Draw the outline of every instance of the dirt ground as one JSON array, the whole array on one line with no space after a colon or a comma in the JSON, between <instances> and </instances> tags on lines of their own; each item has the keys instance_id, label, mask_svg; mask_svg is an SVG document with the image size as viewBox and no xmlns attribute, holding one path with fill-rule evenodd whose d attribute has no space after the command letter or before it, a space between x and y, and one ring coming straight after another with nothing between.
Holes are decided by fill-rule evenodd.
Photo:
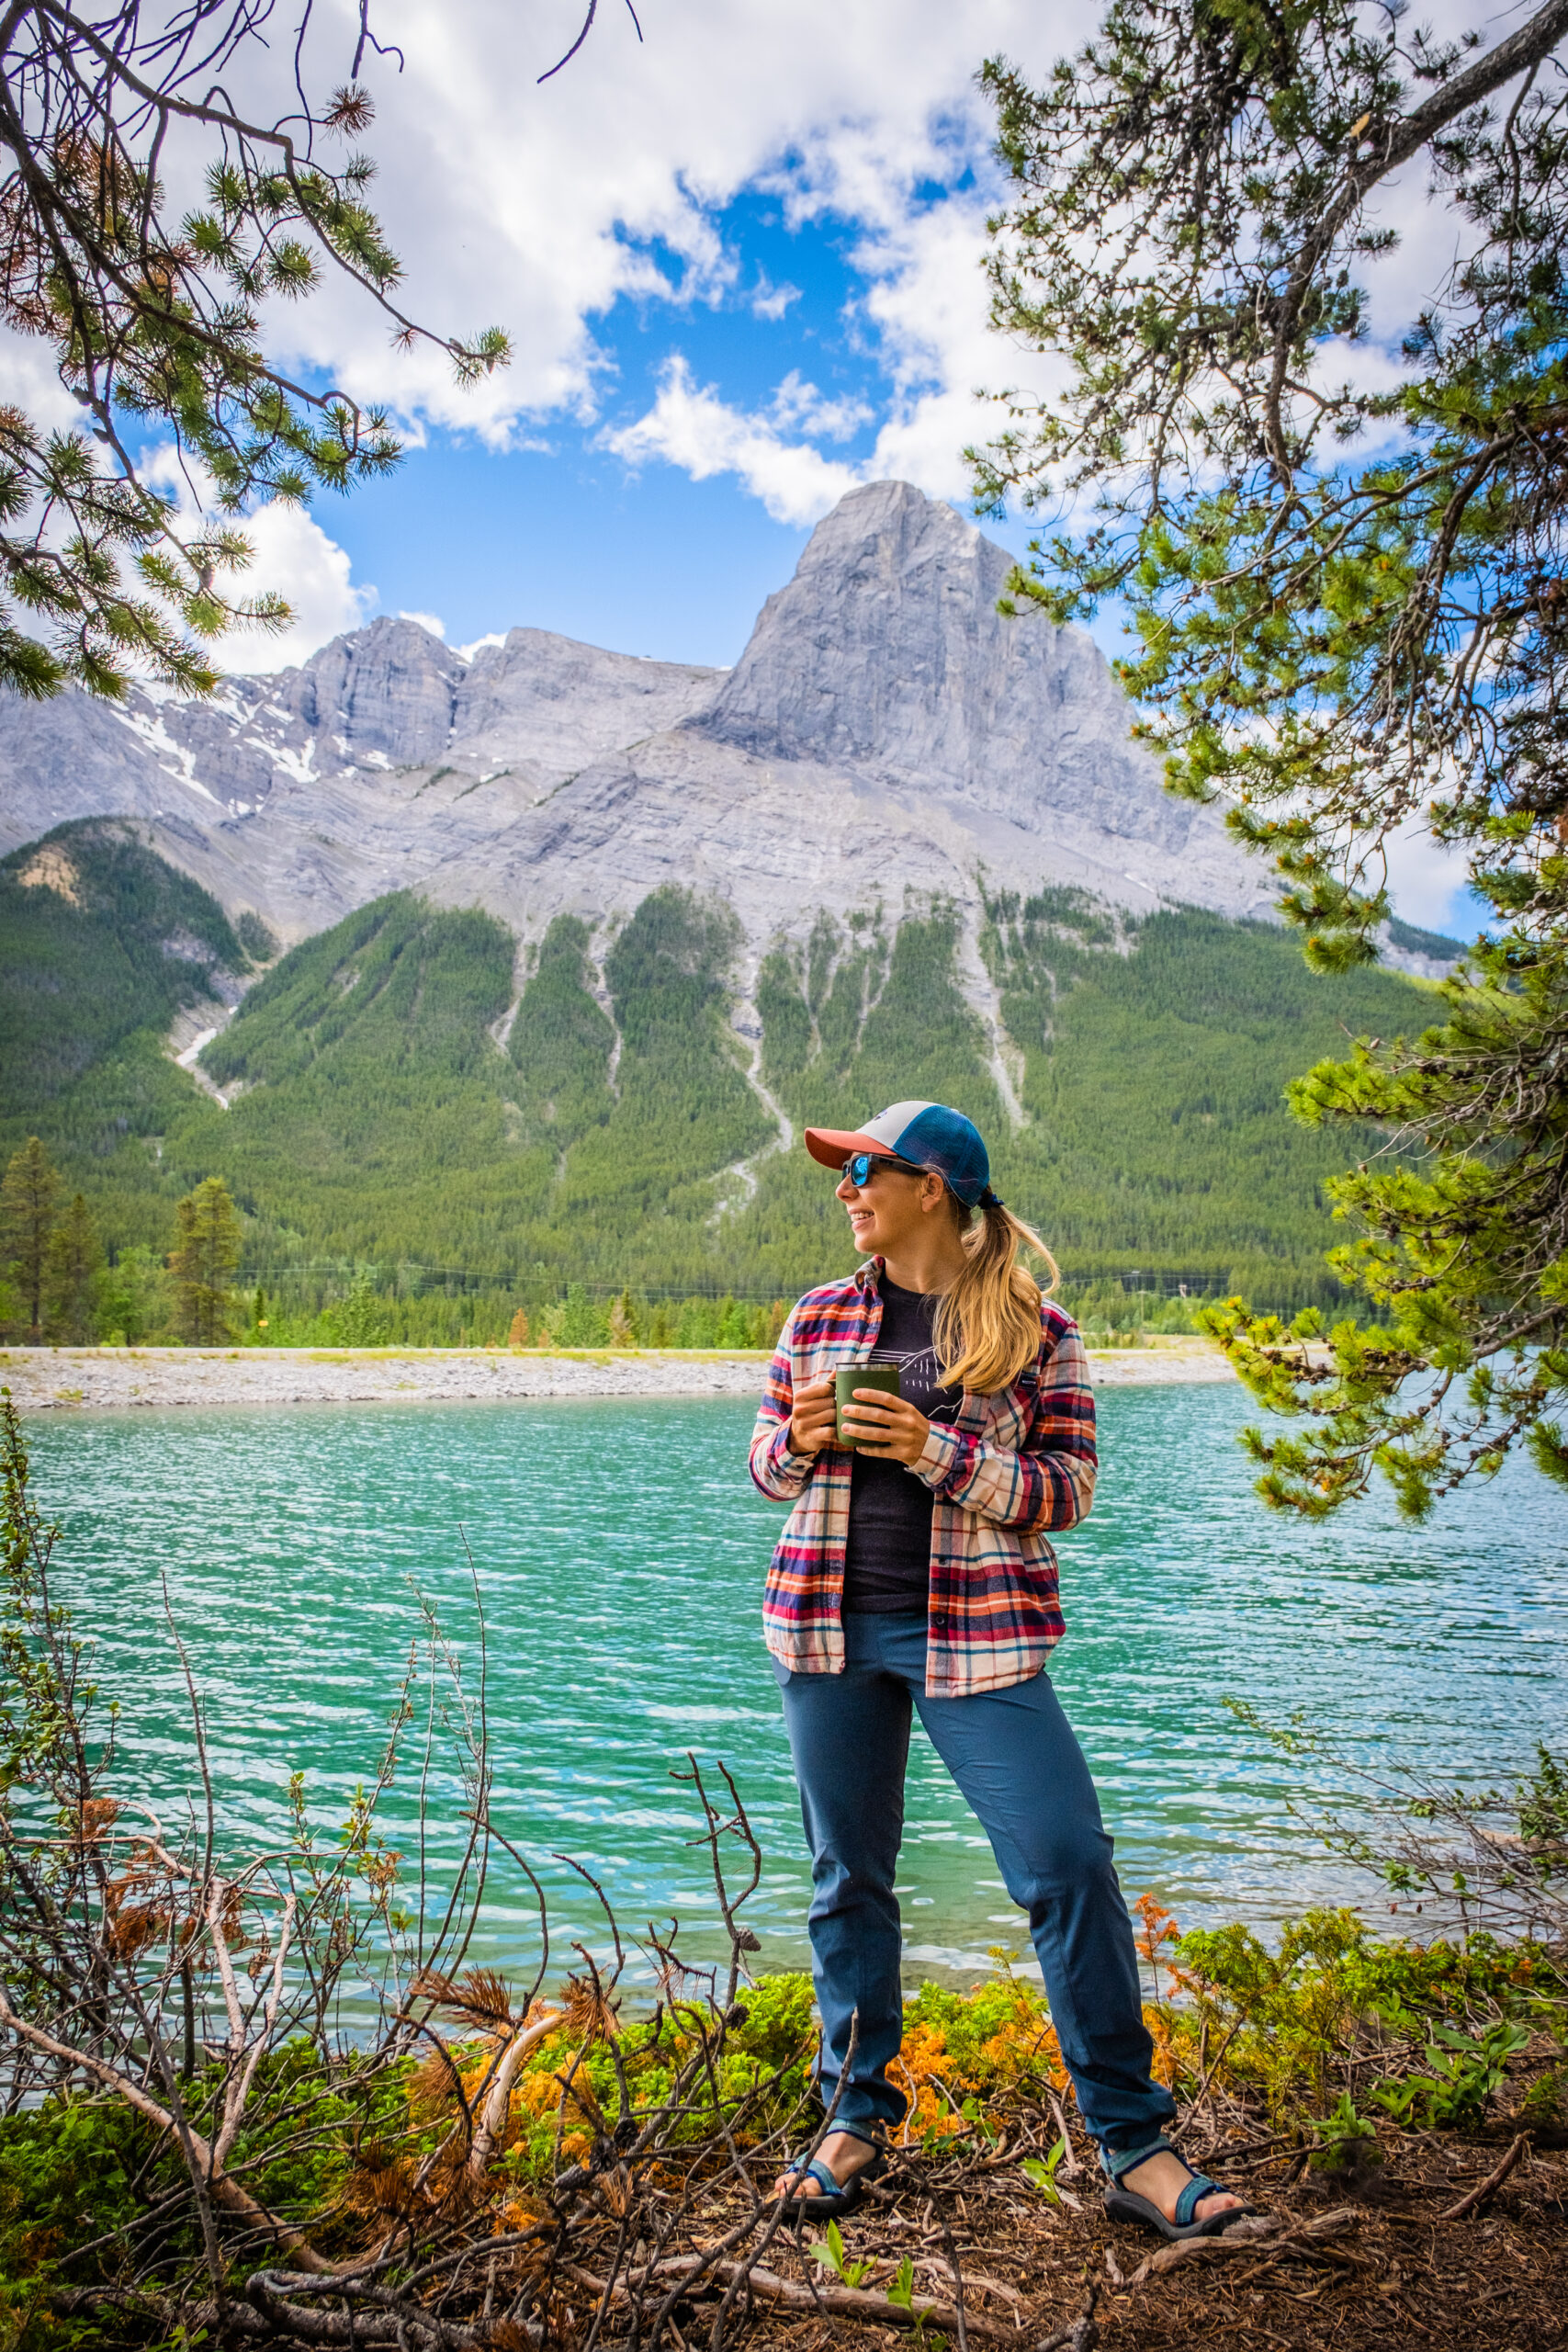
<instances>
[{"instance_id":1,"label":"dirt ground","mask_svg":"<svg viewBox=\"0 0 1568 2352\"><path fill-rule=\"evenodd\" d=\"M1248 2194L1260 2216L1243 2233L1168 2252L1155 2233L1108 2222L1081 2143L1073 2175L1058 2174L1065 2202L1053 2208L1021 2176L1010 2154L959 2167L916 2163L892 2170L840 2227L846 2265L872 2262L859 2291L883 2297L904 2256L912 2258L916 2301L938 2300L923 2331L927 2346L1016 2343L1033 2351L1090 2352L1096 2343L1125 2352L1168 2347L1387 2347L1407 2344L1486 2352L1532 2352L1568 2342L1568 2151L1526 2143L1505 2181L1467 2213L1453 2213L1516 2144L1502 2126L1486 2136L1389 2135L1384 2164L1348 2181L1303 2172L1301 2156L1256 2150L1233 2155L1189 2141L1188 2154ZM919 2341L908 2331L845 2313L840 2309L796 2313L757 2300L745 2340L796 2352ZM809 2278L830 2293L837 2282L790 2239L769 2247L764 2267L800 2289ZM685 2344L707 2343L718 2296L676 2307ZM953 2269L964 2278L962 2337L954 2307ZM726 2220L726 2205L715 2202L712 2223Z\"/></svg>"}]
</instances>

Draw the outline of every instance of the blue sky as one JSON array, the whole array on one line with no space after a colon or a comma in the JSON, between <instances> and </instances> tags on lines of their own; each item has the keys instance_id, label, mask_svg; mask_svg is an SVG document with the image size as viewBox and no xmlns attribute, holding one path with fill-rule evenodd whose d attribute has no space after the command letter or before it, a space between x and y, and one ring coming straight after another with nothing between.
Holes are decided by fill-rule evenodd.
<instances>
[{"instance_id":1,"label":"blue sky","mask_svg":"<svg viewBox=\"0 0 1568 2352\"><path fill-rule=\"evenodd\" d=\"M810 525L780 520L731 472L695 481L682 468L656 458L635 467L604 445L605 432L630 425L655 404L660 371L678 355L697 379L742 410L766 409L793 370L830 399L863 405L866 421L832 449L851 460L869 454L886 389L874 345L844 316L860 288L843 254L850 235L836 222L786 229L778 201L748 194L716 215L716 225L738 268L736 292L677 307L650 298L623 297L596 322L598 413L588 423L568 416L534 425L522 446L491 450L477 435L435 428L392 478L323 509L318 518L351 556L355 581L376 585L381 610L422 609L441 616L453 643L517 624L544 627L629 652L714 663L735 661L763 597L790 575ZM781 316L760 315L753 305L759 287L788 301ZM680 262L654 241L648 249L677 284Z\"/></svg>"},{"instance_id":2,"label":"blue sky","mask_svg":"<svg viewBox=\"0 0 1568 2352\"><path fill-rule=\"evenodd\" d=\"M763 598L789 576L811 526L729 469L698 479L674 459L652 451L635 462L611 444L655 408L671 368L734 413L776 420L781 438L808 436L829 459L861 473L871 467L903 359L864 309L870 278L854 265L859 226L829 215L790 223L778 196L750 189L708 216L733 274L723 288L682 300L682 257L655 238L642 247L678 296L623 295L594 322L594 413L537 420L497 448L475 432L428 426L394 477L320 507L317 520L351 559L354 582L375 592L377 611L417 610L440 618L454 644L522 623L639 654L721 664L736 660ZM974 168L964 160L951 187L927 179L912 195L912 217L973 196ZM936 487L967 513L957 436ZM1008 545L1023 548L1022 528L987 526ZM978 252L968 256L980 304Z\"/></svg>"},{"instance_id":3,"label":"blue sky","mask_svg":"<svg viewBox=\"0 0 1568 2352\"><path fill-rule=\"evenodd\" d=\"M365 142L381 167L373 198L407 271L400 299L438 334L503 324L513 340L513 364L473 394L454 390L445 358L429 346L395 354L374 305L336 281L267 322L273 351L304 377L390 406L409 443L404 466L388 481L319 503L312 526L283 514L255 517L258 575L296 607L286 661L376 611L429 614L455 644L519 623L545 626L630 651L712 662L734 661L763 597L787 578L812 524L853 483L893 473L964 504L963 444L986 425L972 387L1018 365L987 334L982 270L986 201L998 187L976 70L992 50L1022 51L1043 69L1079 28L1071 13L1030 0L795 0L785 13L753 0L648 0L640 44L624 9L605 6L581 55L542 88L536 77L581 24L581 0L376 1L377 28L406 53L404 72L378 63L369 77L379 114ZM319 79L334 72L333 14L352 28L350 0L322 0ZM236 646L234 667L274 667L277 649Z\"/></svg>"}]
</instances>

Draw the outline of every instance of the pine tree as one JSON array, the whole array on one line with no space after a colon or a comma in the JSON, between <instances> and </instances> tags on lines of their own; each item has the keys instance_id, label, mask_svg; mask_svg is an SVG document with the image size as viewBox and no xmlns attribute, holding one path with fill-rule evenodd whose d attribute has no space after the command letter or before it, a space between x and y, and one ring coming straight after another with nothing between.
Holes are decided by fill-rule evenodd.
<instances>
[{"instance_id":1,"label":"pine tree","mask_svg":"<svg viewBox=\"0 0 1568 2352\"><path fill-rule=\"evenodd\" d=\"M1382 1030L1298 1080L1289 1099L1302 1121L1384 1138L1326 1192L1352 1237L1328 1261L1374 1312L1366 1322L1256 1314L1239 1295L1198 1318L1288 1433L1247 1433L1269 1502L1320 1517L1385 1476L1411 1517L1523 1442L1541 1470L1568 1487L1568 474L1561 457L1568 317L1568 151L1562 116L1568 6L1548 0L1507 28L1440 39L1399 7L1326 0L1215 7L1210 0L1106 0L1098 35L1037 88L1003 57L985 67L1012 196L991 220L992 323L1057 369L1048 395L1008 394L1005 427L976 460L980 497L1066 515L1011 577L1001 610L1032 599L1058 625L1119 598L1131 645L1118 669L1176 791L1225 808L1232 833L1274 858L1311 964L1326 972L1374 958L1389 910L1386 850L1409 827L1462 855L1491 919L1418 1036ZM1365 270L1416 228L1416 254L1371 298ZM1348 365L1376 322L1379 359ZM1447 255L1424 283L1421 236Z\"/></svg>"},{"instance_id":2,"label":"pine tree","mask_svg":"<svg viewBox=\"0 0 1568 2352\"><path fill-rule=\"evenodd\" d=\"M45 1290L60 1184L59 1176L39 1137L33 1136L12 1157L0 1187L0 1250L20 1293L27 1315L28 1344L41 1343Z\"/></svg>"},{"instance_id":3,"label":"pine tree","mask_svg":"<svg viewBox=\"0 0 1568 2352\"><path fill-rule=\"evenodd\" d=\"M603 1347L607 1338L607 1319L603 1311L590 1301L583 1283L571 1283L569 1286L558 1334L558 1344L567 1348Z\"/></svg>"},{"instance_id":4,"label":"pine tree","mask_svg":"<svg viewBox=\"0 0 1568 2352\"><path fill-rule=\"evenodd\" d=\"M250 561L253 545L236 521L274 499L299 504L319 486L341 492L383 474L400 456L385 413L323 380L303 389L275 345L276 304L351 281L402 339L445 351L461 384L480 381L508 359L508 338L496 328L459 341L429 333L398 306L400 267L366 201L374 166L357 146L375 112L358 67L379 51L363 6L337 74L311 87L301 10L285 114L269 121L265 103L235 113L229 89L264 90L271 10L195 0L175 11L123 0L105 15L34 5L7 10L0 26L0 76L6 93L4 270L0 270L0 324L31 341L33 368L53 368L81 413L79 431L56 430L51 404L4 411L5 532L0 537L0 680L34 697L73 682L115 697L140 669L180 691L210 692L219 680L207 646L236 617L278 628L288 609L274 594L237 601L224 581ZM178 452L186 481L209 477L211 512L187 523L167 487L141 471L141 442ZM171 175L162 160L177 146L182 169ZM331 148L341 138L351 143L335 169Z\"/></svg>"},{"instance_id":5,"label":"pine tree","mask_svg":"<svg viewBox=\"0 0 1568 2352\"><path fill-rule=\"evenodd\" d=\"M103 1251L83 1193L77 1193L59 1222L50 1240L47 1269L48 1318L51 1334L73 1346L88 1344L96 1338L95 1287L103 1261Z\"/></svg>"},{"instance_id":6,"label":"pine tree","mask_svg":"<svg viewBox=\"0 0 1568 2352\"><path fill-rule=\"evenodd\" d=\"M362 1266L356 1270L345 1298L336 1313L338 1344L347 1348L368 1348L385 1345L388 1336L386 1313L374 1285L372 1269Z\"/></svg>"},{"instance_id":7,"label":"pine tree","mask_svg":"<svg viewBox=\"0 0 1568 2352\"><path fill-rule=\"evenodd\" d=\"M525 1310L519 1307L513 1317L509 1329L507 1345L513 1348L521 1348L528 1345L529 1334L529 1322Z\"/></svg>"},{"instance_id":8,"label":"pine tree","mask_svg":"<svg viewBox=\"0 0 1568 2352\"><path fill-rule=\"evenodd\" d=\"M209 1176L176 1204L176 1246L168 1261L176 1291L178 1322L183 1340L196 1345L215 1345L232 1336L228 1317L231 1296L230 1281L241 1255L242 1231L233 1203L223 1179Z\"/></svg>"}]
</instances>

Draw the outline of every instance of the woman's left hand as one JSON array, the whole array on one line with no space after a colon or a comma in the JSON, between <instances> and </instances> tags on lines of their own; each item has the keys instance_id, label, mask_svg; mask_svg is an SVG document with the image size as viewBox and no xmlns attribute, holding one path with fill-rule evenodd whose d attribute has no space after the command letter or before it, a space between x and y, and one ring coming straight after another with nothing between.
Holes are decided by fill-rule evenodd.
<instances>
[{"instance_id":1,"label":"woman's left hand","mask_svg":"<svg viewBox=\"0 0 1568 2352\"><path fill-rule=\"evenodd\" d=\"M855 1438L860 1452L877 1458L895 1459L912 1468L923 1453L931 1424L927 1417L907 1399L892 1396L883 1390L867 1388L854 1390L852 1402L844 1408L841 1418L845 1431Z\"/></svg>"}]
</instances>

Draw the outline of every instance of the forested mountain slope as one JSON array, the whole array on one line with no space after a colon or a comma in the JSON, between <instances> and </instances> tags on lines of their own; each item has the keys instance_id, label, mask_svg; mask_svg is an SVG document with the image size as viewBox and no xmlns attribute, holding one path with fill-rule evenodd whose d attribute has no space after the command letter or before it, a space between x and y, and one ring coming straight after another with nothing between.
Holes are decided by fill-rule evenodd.
<instances>
[{"instance_id":1,"label":"forested mountain slope","mask_svg":"<svg viewBox=\"0 0 1568 2352\"><path fill-rule=\"evenodd\" d=\"M649 894L620 923L558 914L531 950L486 912L437 909L410 892L386 896L289 952L258 978L200 1059L217 1101L162 1054L169 1023L233 995L248 957L219 906L118 825L72 826L4 861L5 1146L39 1131L88 1195L110 1241L164 1240L174 1199L209 1173L225 1176L247 1218L247 1275L275 1283L291 1268L373 1263L385 1284L460 1281L488 1292L555 1296L567 1283L788 1295L852 1261L830 1183L794 1140L806 1121L850 1124L894 1098L932 1096L964 1107L994 1140L998 1189L1059 1248L1072 1288L1135 1273L1155 1287L1247 1285L1280 1301L1324 1293L1321 1178L1354 1155L1357 1141L1302 1131L1281 1107L1285 1080L1356 1033L1419 1025L1426 1001L1416 984L1382 970L1320 979L1278 928L1174 908L1138 920L1068 889L987 899L976 947L1000 1017L993 1028L975 1012L960 910L818 919L805 943L778 939L744 993L745 934L724 902L671 887Z\"/></svg>"},{"instance_id":2,"label":"forested mountain slope","mask_svg":"<svg viewBox=\"0 0 1568 2352\"><path fill-rule=\"evenodd\" d=\"M1364 1146L1293 1128L1281 1102L1285 1081L1353 1035L1420 1026L1421 993L1390 970L1316 979L1268 914L1268 876L1230 839L1220 810L1170 798L1102 655L1083 633L997 612L1010 559L945 505L892 481L854 491L821 523L730 673L633 660L527 628L459 653L412 622L380 621L272 679L232 681L209 704L135 694L114 708L70 693L35 709L8 703L0 734L0 827L46 839L4 861L5 1136L46 1133L98 1208L107 1240L164 1244L172 1201L209 1173L226 1176L245 1213L250 1272L376 1264L382 1282L475 1284L521 1295L570 1283L784 1295L848 1261L830 1185L792 1140L807 1120L851 1123L893 1099L934 1096L970 1110L994 1142L1000 1188L1059 1246L1073 1283L1127 1277L1285 1299L1325 1291L1321 1180ZM1444 944L1401 933L1392 944L1412 973L1439 969ZM211 1032L194 1076L167 1057Z\"/></svg>"}]
</instances>

